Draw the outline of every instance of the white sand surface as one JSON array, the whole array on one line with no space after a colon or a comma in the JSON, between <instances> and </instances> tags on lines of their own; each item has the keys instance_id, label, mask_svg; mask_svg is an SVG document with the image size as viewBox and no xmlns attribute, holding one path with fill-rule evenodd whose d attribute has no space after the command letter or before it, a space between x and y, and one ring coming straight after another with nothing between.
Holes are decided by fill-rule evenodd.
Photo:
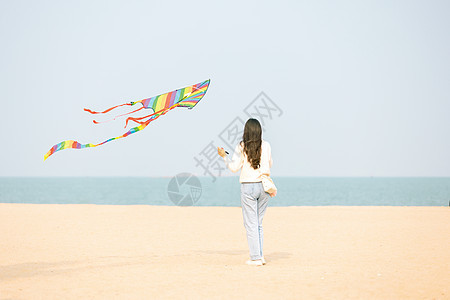
<instances>
[{"instance_id":1,"label":"white sand surface","mask_svg":"<svg viewBox=\"0 0 450 300\"><path fill-rule=\"evenodd\" d=\"M264 222L264 252L267 264L261 267L247 266L248 249L240 207L187 207L19 204L0 204L0 299L450 299L450 207L268 207Z\"/></svg>"}]
</instances>

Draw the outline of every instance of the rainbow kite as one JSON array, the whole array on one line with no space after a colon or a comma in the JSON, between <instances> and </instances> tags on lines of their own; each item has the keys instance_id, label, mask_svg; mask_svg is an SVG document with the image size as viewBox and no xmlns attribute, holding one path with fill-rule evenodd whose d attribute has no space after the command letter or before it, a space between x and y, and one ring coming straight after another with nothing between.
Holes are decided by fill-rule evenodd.
<instances>
[{"instance_id":1,"label":"rainbow kite","mask_svg":"<svg viewBox=\"0 0 450 300\"><path fill-rule=\"evenodd\" d=\"M153 113L149 115L141 117L129 117L126 119L125 128L130 120L140 125L131 129L122 135L117 137L111 138L99 144L80 144L79 142L71 140L66 140L55 145L44 155L44 161L53 154L58 151L71 148L76 149L80 149L99 146L111 141L129 136L134 133L142 130L151 122L176 107L185 107L192 109L204 96L209 86L210 80L207 80L200 83L163 94L153 97L134 102L127 103L115 106L101 112L93 111L89 109L83 109L92 114L101 114L106 113L118 107L127 105L132 106L141 103L142 107L128 113L117 116L107 122L114 120L119 117L131 114L142 109L152 109ZM94 120L94 124L104 123L106 122L98 122Z\"/></svg>"}]
</instances>

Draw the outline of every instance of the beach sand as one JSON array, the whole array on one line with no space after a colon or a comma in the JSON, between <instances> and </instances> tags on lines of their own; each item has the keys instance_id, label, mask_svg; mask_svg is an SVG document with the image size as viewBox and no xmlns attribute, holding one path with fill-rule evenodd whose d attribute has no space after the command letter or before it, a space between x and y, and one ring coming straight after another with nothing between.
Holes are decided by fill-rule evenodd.
<instances>
[{"instance_id":1,"label":"beach sand","mask_svg":"<svg viewBox=\"0 0 450 300\"><path fill-rule=\"evenodd\" d=\"M450 208L443 207L268 207L264 222L264 252L267 264L261 267L247 266L248 248L240 207L188 207L19 204L0 204L0 299L203 299L450 299Z\"/></svg>"}]
</instances>

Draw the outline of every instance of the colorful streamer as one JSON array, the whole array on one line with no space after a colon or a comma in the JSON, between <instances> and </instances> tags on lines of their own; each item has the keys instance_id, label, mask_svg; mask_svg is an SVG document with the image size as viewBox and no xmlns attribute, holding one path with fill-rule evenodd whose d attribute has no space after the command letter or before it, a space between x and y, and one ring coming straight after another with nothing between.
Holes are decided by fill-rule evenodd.
<instances>
[{"instance_id":1,"label":"colorful streamer","mask_svg":"<svg viewBox=\"0 0 450 300\"><path fill-rule=\"evenodd\" d=\"M204 96L209 86L210 80L207 80L200 83L160 95L135 102L120 104L100 112L90 110L85 108L84 110L92 114L103 114L111 111L118 107L127 105L131 107L140 103L143 106L126 114L119 115L108 121L107 122L114 120L119 117L131 114L143 109L152 109L154 113L141 117L127 117L125 124L125 128L130 120L140 125L136 126L120 136L111 138L98 144L82 144L73 140L67 140L54 145L44 156L44 161L56 152L66 149L80 149L100 146L111 141L126 137L134 133L142 130L151 122L155 120L169 111L177 107L186 107L191 110ZM93 120L94 124L106 123Z\"/></svg>"}]
</instances>

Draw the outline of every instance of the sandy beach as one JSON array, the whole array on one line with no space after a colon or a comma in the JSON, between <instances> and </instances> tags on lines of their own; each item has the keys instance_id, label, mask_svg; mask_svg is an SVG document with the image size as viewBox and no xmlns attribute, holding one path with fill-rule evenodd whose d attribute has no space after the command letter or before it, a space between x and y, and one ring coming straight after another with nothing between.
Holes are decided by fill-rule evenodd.
<instances>
[{"instance_id":1,"label":"sandy beach","mask_svg":"<svg viewBox=\"0 0 450 300\"><path fill-rule=\"evenodd\" d=\"M247 266L248 250L241 209L237 207L186 207L18 204L0 204L0 299L260 299L450 299L450 208L443 207L269 207L264 220L264 253L267 264L261 267Z\"/></svg>"}]
</instances>

